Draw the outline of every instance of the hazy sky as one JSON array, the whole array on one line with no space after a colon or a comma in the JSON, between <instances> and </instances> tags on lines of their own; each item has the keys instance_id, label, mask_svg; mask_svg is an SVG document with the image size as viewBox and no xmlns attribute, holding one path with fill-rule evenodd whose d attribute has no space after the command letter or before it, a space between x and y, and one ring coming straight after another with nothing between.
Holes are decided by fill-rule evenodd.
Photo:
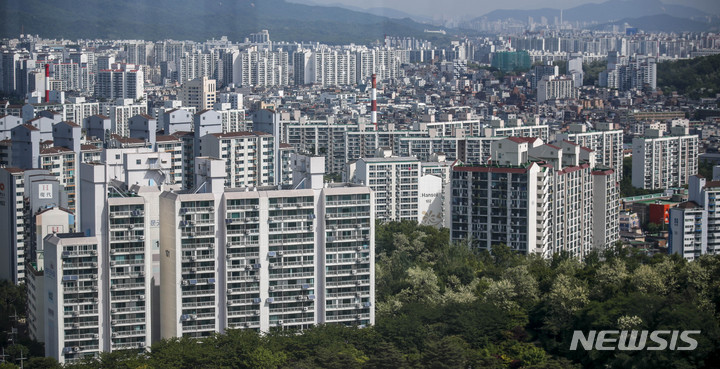
<instances>
[{"instance_id":1,"label":"hazy sky","mask_svg":"<svg viewBox=\"0 0 720 369\"><path fill-rule=\"evenodd\" d=\"M604 1L577 0L460 0L352 0L287 0L292 2L307 3L314 3L320 5L329 5L344 4L362 8L385 7L401 10L411 14L419 15L433 18L440 15L453 16L467 16L476 17L497 9L534 9L547 7L552 8L561 8L565 9L587 3L599 3ZM704 11L716 13L720 11L720 0L661 0L665 3L679 4L692 6Z\"/></svg>"}]
</instances>

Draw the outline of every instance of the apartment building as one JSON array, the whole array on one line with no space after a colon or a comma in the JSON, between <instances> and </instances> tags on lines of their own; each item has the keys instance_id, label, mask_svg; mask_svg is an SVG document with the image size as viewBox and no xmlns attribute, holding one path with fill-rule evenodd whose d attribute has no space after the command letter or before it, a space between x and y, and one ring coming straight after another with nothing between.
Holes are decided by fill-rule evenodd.
<instances>
[{"instance_id":1,"label":"apartment building","mask_svg":"<svg viewBox=\"0 0 720 369\"><path fill-rule=\"evenodd\" d=\"M688 201L671 208L669 212L669 234L668 245L670 253L677 253L689 260L693 260L704 254L720 254L720 204L717 200L720 196L720 181L710 181L699 175L694 175L690 177L688 189Z\"/></svg>"},{"instance_id":2,"label":"apartment building","mask_svg":"<svg viewBox=\"0 0 720 369\"><path fill-rule=\"evenodd\" d=\"M44 242L46 268L44 273L45 281L45 333L45 354L54 358L62 363L78 361L87 357L97 357L106 346L109 338L104 332L106 303L106 286L102 282L107 267L102 263L104 249L101 242L96 236L86 237L81 233L65 233L48 236Z\"/></svg>"},{"instance_id":3,"label":"apartment building","mask_svg":"<svg viewBox=\"0 0 720 369\"><path fill-rule=\"evenodd\" d=\"M375 214L378 219L384 221L400 221L404 220L421 221L418 206L419 191L418 186L420 178L420 161L413 157L393 157L391 149L380 147L375 158L361 158L349 166L347 176L351 182L368 186L375 192Z\"/></svg>"},{"instance_id":4,"label":"apartment building","mask_svg":"<svg viewBox=\"0 0 720 369\"><path fill-rule=\"evenodd\" d=\"M343 184L322 186L323 158L295 156L294 164L308 173L305 179L296 174L294 190L271 186L259 187L252 190L223 188L225 177L223 160L197 157L198 183L205 183L203 193L165 192L160 196L161 272L161 299L168 302L162 305L162 337L190 336L204 337L229 328L242 328L266 331L273 327L305 328L318 323L337 323L353 325L365 325L374 323L374 265L374 227L371 190L366 187Z\"/></svg>"},{"instance_id":5,"label":"apartment building","mask_svg":"<svg viewBox=\"0 0 720 369\"><path fill-rule=\"evenodd\" d=\"M587 127L583 124L574 124L570 125L568 133L560 133L556 135L557 140L567 140L588 148L595 152L597 164L609 167L614 169L618 181L622 180L623 157L623 130L614 129L614 123L609 123L599 122L595 124L595 131L588 131Z\"/></svg>"},{"instance_id":6,"label":"apartment building","mask_svg":"<svg viewBox=\"0 0 720 369\"><path fill-rule=\"evenodd\" d=\"M492 162L484 165L458 166L453 167L452 184L452 213L451 240L456 241L466 241L479 248L489 249L494 245L502 243L517 251L524 253L537 253L549 258L554 253L566 252L578 258L584 257L593 250L593 239L598 238L597 247L616 241L613 224L617 224L617 214L613 210L616 206L608 203L617 198L617 190L607 176L613 172L598 170L593 176L594 158L591 152L569 142L545 144L540 139L511 137L492 142ZM610 223L605 227L594 229L593 224L594 211L602 214ZM594 208L595 201L601 201L606 208ZM597 195L593 186L596 180L601 186Z\"/></svg>"},{"instance_id":7,"label":"apartment building","mask_svg":"<svg viewBox=\"0 0 720 369\"><path fill-rule=\"evenodd\" d=\"M633 139L632 171L632 185L637 188L650 189L664 189L672 187L681 187L688 184L689 177L698 173L698 160L699 148L697 135L687 135L688 127L672 127L673 136L664 136L662 131L653 129L646 130L646 137Z\"/></svg>"},{"instance_id":8,"label":"apartment building","mask_svg":"<svg viewBox=\"0 0 720 369\"><path fill-rule=\"evenodd\" d=\"M226 133L214 133L203 136L200 140L202 149L202 155L222 159L225 163L225 187L256 187L274 184L276 174L275 157L274 142L275 138L270 134L262 132L230 132Z\"/></svg>"}]
</instances>

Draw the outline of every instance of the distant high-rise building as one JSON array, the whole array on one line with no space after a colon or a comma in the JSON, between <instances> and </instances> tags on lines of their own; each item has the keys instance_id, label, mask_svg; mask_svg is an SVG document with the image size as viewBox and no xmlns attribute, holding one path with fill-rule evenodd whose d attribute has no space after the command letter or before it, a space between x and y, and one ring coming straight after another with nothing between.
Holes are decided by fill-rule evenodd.
<instances>
[{"instance_id":1,"label":"distant high-rise building","mask_svg":"<svg viewBox=\"0 0 720 369\"><path fill-rule=\"evenodd\" d=\"M137 100L143 96L144 92L144 74L140 67L133 64L117 64L110 67L114 69L100 70L96 76L95 96L99 98L112 100L120 98Z\"/></svg>"},{"instance_id":2,"label":"distant high-rise building","mask_svg":"<svg viewBox=\"0 0 720 369\"><path fill-rule=\"evenodd\" d=\"M216 101L216 81L213 79L208 79L207 76L183 83L179 94L179 98L182 102L184 106L195 107L197 112L207 109L211 109Z\"/></svg>"}]
</instances>

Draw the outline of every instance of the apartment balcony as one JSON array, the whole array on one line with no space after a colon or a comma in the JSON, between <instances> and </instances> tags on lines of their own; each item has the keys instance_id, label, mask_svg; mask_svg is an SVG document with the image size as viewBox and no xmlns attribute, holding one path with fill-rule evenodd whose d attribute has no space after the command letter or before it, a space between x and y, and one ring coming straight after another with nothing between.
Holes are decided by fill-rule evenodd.
<instances>
[{"instance_id":1,"label":"apartment balcony","mask_svg":"<svg viewBox=\"0 0 720 369\"><path fill-rule=\"evenodd\" d=\"M335 201L326 201L326 207L338 206L347 207L345 206L356 205L360 205L369 206L371 205L369 200L337 200Z\"/></svg>"},{"instance_id":2,"label":"apartment balcony","mask_svg":"<svg viewBox=\"0 0 720 369\"><path fill-rule=\"evenodd\" d=\"M134 318L130 319L111 319L111 324L114 328L114 326L135 325L145 324L146 322L146 318Z\"/></svg>"},{"instance_id":3,"label":"apartment balcony","mask_svg":"<svg viewBox=\"0 0 720 369\"><path fill-rule=\"evenodd\" d=\"M145 248L139 247L132 247L128 248L122 247L115 247L110 249L110 254L112 255L135 254L144 254L145 250Z\"/></svg>"},{"instance_id":4,"label":"apartment balcony","mask_svg":"<svg viewBox=\"0 0 720 369\"><path fill-rule=\"evenodd\" d=\"M118 350L134 349L143 348L145 347L145 342L143 341L139 341L137 342L120 342L122 343L111 342L113 351Z\"/></svg>"},{"instance_id":5,"label":"apartment balcony","mask_svg":"<svg viewBox=\"0 0 720 369\"><path fill-rule=\"evenodd\" d=\"M365 291L351 290L352 291L348 291L333 293L329 293L325 295L328 300L336 298L356 298L367 297L371 296L369 291Z\"/></svg>"},{"instance_id":6,"label":"apartment balcony","mask_svg":"<svg viewBox=\"0 0 720 369\"><path fill-rule=\"evenodd\" d=\"M340 310L361 309L368 308L372 305L371 304L370 302L359 302L361 303L340 304L336 304L326 305L325 308L327 310Z\"/></svg>"},{"instance_id":7,"label":"apartment balcony","mask_svg":"<svg viewBox=\"0 0 720 369\"><path fill-rule=\"evenodd\" d=\"M145 295L141 294L127 294L123 295L116 295L111 297L112 302L115 303L123 302L144 301L145 299Z\"/></svg>"},{"instance_id":8,"label":"apartment balcony","mask_svg":"<svg viewBox=\"0 0 720 369\"><path fill-rule=\"evenodd\" d=\"M314 260L305 260L305 261L283 262L270 263L269 268L273 269L277 269L291 267L298 267L302 266L307 267L312 267L316 264Z\"/></svg>"},{"instance_id":9,"label":"apartment balcony","mask_svg":"<svg viewBox=\"0 0 720 369\"><path fill-rule=\"evenodd\" d=\"M215 324L205 324L203 325L183 325L182 330L183 333L200 332L210 331L214 331L215 329Z\"/></svg>"},{"instance_id":10,"label":"apartment balcony","mask_svg":"<svg viewBox=\"0 0 720 369\"><path fill-rule=\"evenodd\" d=\"M269 314L297 313L314 312L314 304L311 304L307 306L288 307L280 308L270 308Z\"/></svg>"},{"instance_id":11,"label":"apartment balcony","mask_svg":"<svg viewBox=\"0 0 720 369\"><path fill-rule=\"evenodd\" d=\"M326 283L326 287L343 287L364 286L370 286L370 279L348 279L350 280L328 281Z\"/></svg>"},{"instance_id":12,"label":"apartment balcony","mask_svg":"<svg viewBox=\"0 0 720 369\"><path fill-rule=\"evenodd\" d=\"M256 316L260 314L260 310L240 310L234 311L227 311L227 316L230 317L243 317Z\"/></svg>"},{"instance_id":13,"label":"apartment balcony","mask_svg":"<svg viewBox=\"0 0 720 369\"><path fill-rule=\"evenodd\" d=\"M95 327L99 326L99 322L96 320L94 321L90 321L70 322L66 321L64 325L64 329L68 330L71 329L78 329L82 328Z\"/></svg>"},{"instance_id":14,"label":"apartment balcony","mask_svg":"<svg viewBox=\"0 0 720 369\"><path fill-rule=\"evenodd\" d=\"M257 228L230 228L226 229L226 234L229 235L258 235L259 233L259 229Z\"/></svg>"},{"instance_id":15,"label":"apartment balcony","mask_svg":"<svg viewBox=\"0 0 720 369\"><path fill-rule=\"evenodd\" d=\"M94 268L97 268L99 263L95 262L81 262L63 261L63 264L62 264L64 271L65 274L70 274L72 268L73 269Z\"/></svg>"},{"instance_id":16,"label":"apartment balcony","mask_svg":"<svg viewBox=\"0 0 720 369\"><path fill-rule=\"evenodd\" d=\"M143 306L132 306L130 307L124 307L112 308L111 310L111 314L119 314L136 313L145 312L147 307Z\"/></svg>"},{"instance_id":17,"label":"apartment balcony","mask_svg":"<svg viewBox=\"0 0 720 369\"><path fill-rule=\"evenodd\" d=\"M225 258L230 261L237 260L243 260L249 258L259 257L261 253L257 252L234 252L234 253L225 255Z\"/></svg>"},{"instance_id":18,"label":"apartment balcony","mask_svg":"<svg viewBox=\"0 0 720 369\"><path fill-rule=\"evenodd\" d=\"M228 282L243 282L254 281L258 281L260 278L259 274L250 275L249 273L244 275L238 276L229 276L227 279Z\"/></svg>"},{"instance_id":19,"label":"apartment balcony","mask_svg":"<svg viewBox=\"0 0 720 369\"><path fill-rule=\"evenodd\" d=\"M203 243L182 244L182 249L185 250L189 249L194 250L199 250L212 249L216 246L215 245L214 243L210 243L207 242Z\"/></svg>"},{"instance_id":20,"label":"apartment balcony","mask_svg":"<svg viewBox=\"0 0 720 369\"><path fill-rule=\"evenodd\" d=\"M362 264L366 264L370 262L370 258L368 257L357 257L355 258L330 259L326 259L326 266L337 265L349 265Z\"/></svg>"},{"instance_id":21,"label":"apartment balcony","mask_svg":"<svg viewBox=\"0 0 720 369\"><path fill-rule=\"evenodd\" d=\"M197 254L189 256L183 256L181 260L183 261L181 262L192 262L199 261L197 262L206 261L214 261L216 256L211 253L212 254Z\"/></svg>"},{"instance_id":22,"label":"apartment balcony","mask_svg":"<svg viewBox=\"0 0 720 369\"><path fill-rule=\"evenodd\" d=\"M313 277L315 273L313 272L301 272L299 273L284 273L270 274L269 277L270 280L285 279L297 279L304 278Z\"/></svg>"},{"instance_id":23,"label":"apartment balcony","mask_svg":"<svg viewBox=\"0 0 720 369\"><path fill-rule=\"evenodd\" d=\"M228 288L225 292L229 295L239 295L251 293L258 293L259 291L259 286L256 286L252 287L236 287Z\"/></svg>"},{"instance_id":24,"label":"apartment balcony","mask_svg":"<svg viewBox=\"0 0 720 369\"><path fill-rule=\"evenodd\" d=\"M282 255L287 256L309 255L311 255L315 253L314 247L312 248L306 248L290 249L286 249L282 250Z\"/></svg>"},{"instance_id":25,"label":"apartment balcony","mask_svg":"<svg viewBox=\"0 0 720 369\"><path fill-rule=\"evenodd\" d=\"M217 267L213 266L199 266L185 267L181 269L182 274L195 273L201 273L211 271L215 271Z\"/></svg>"},{"instance_id":26,"label":"apartment balcony","mask_svg":"<svg viewBox=\"0 0 720 369\"><path fill-rule=\"evenodd\" d=\"M215 289L205 289L187 290L183 289L182 292L182 297L197 296L214 296L216 293Z\"/></svg>"},{"instance_id":27,"label":"apartment balcony","mask_svg":"<svg viewBox=\"0 0 720 369\"><path fill-rule=\"evenodd\" d=\"M185 302L181 303L181 308L183 309L196 308L209 307L213 307L215 306L215 302L216 301L212 300L210 301L190 302Z\"/></svg>"},{"instance_id":28,"label":"apartment balcony","mask_svg":"<svg viewBox=\"0 0 720 369\"><path fill-rule=\"evenodd\" d=\"M143 329L141 330L133 330L115 331L111 333L111 337L114 338L124 337L139 336L145 336L147 332Z\"/></svg>"},{"instance_id":29,"label":"apartment balcony","mask_svg":"<svg viewBox=\"0 0 720 369\"><path fill-rule=\"evenodd\" d=\"M131 229L129 230L136 229L144 229L144 223L111 223L110 225L110 229L112 230L125 229Z\"/></svg>"},{"instance_id":30,"label":"apartment balcony","mask_svg":"<svg viewBox=\"0 0 720 369\"><path fill-rule=\"evenodd\" d=\"M326 212L325 218L329 220L332 219L342 219L351 218L355 219L364 217L368 217L370 216L370 212L358 212L336 213L332 213L328 212L327 214Z\"/></svg>"},{"instance_id":31,"label":"apartment balcony","mask_svg":"<svg viewBox=\"0 0 720 369\"><path fill-rule=\"evenodd\" d=\"M305 317L301 318L285 318L272 321L271 319L270 324L275 324L278 326L283 326L299 324L312 323L314 322L314 317Z\"/></svg>"},{"instance_id":32,"label":"apartment balcony","mask_svg":"<svg viewBox=\"0 0 720 369\"><path fill-rule=\"evenodd\" d=\"M209 206L207 207L194 207L180 208L179 210L179 214L189 214L208 213L212 213L216 210L214 206Z\"/></svg>"},{"instance_id":33,"label":"apartment balcony","mask_svg":"<svg viewBox=\"0 0 720 369\"><path fill-rule=\"evenodd\" d=\"M111 267L123 266L142 265L146 263L146 260L142 259L127 259L125 260L111 260L109 263Z\"/></svg>"},{"instance_id":34,"label":"apartment balcony","mask_svg":"<svg viewBox=\"0 0 720 369\"><path fill-rule=\"evenodd\" d=\"M302 238L280 239L273 239L269 240L269 245L272 246L279 246L287 244L311 243L312 243L316 242L314 237L300 237Z\"/></svg>"},{"instance_id":35,"label":"apartment balcony","mask_svg":"<svg viewBox=\"0 0 720 369\"><path fill-rule=\"evenodd\" d=\"M97 340L98 338L98 334L94 333L89 333L85 334L68 334L64 336L64 340L66 343L70 341L78 341L93 340Z\"/></svg>"},{"instance_id":36,"label":"apartment balcony","mask_svg":"<svg viewBox=\"0 0 720 369\"><path fill-rule=\"evenodd\" d=\"M309 283L305 284L281 284L269 286L269 291L278 292L290 291L305 290L313 289L315 284Z\"/></svg>"},{"instance_id":37,"label":"apartment balcony","mask_svg":"<svg viewBox=\"0 0 720 369\"><path fill-rule=\"evenodd\" d=\"M110 240L111 242L120 241L144 241L146 236L142 235L136 235L130 234L132 235L112 235L110 236Z\"/></svg>"},{"instance_id":38,"label":"apartment balcony","mask_svg":"<svg viewBox=\"0 0 720 369\"><path fill-rule=\"evenodd\" d=\"M210 230L208 231L185 231L181 232L181 237L186 238L207 237L214 237L216 232L215 230Z\"/></svg>"},{"instance_id":39,"label":"apartment balcony","mask_svg":"<svg viewBox=\"0 0 720 369\"><path fill-rule=\"evenodd\" d=\"M367 274L370 272L370 268L365 268L361 269L347 269L331 270L324 273L328 276L343 276L358 275Z\"/></svg>"},{"instance_id":40,"label":"apartment balcony","mask_svg":"<svg viewBox=\"0 0 720 369\"><path fill-rule=\"evenodd\" d=\"M144 289L146 284L142 283L121 283L119 284L111 284L110 289L114 291L116 290L119 291L125 290L140 289Z\"/></svg>"},{"instance_id":41,"label":"apartment balcony","mask_svg":"<svg viewBox=\"0 0 720 369\"><path fill-rule=\"evenodd\" d=\"M136 209L137 210L119 211L110 212L109 217L112 218L124 218L135 217L139 217L144 215L144 211Z\"/></svg>"},{"instance_id":42,"label":"apartment balcony","mask_svg":"<svg viewBox=\"0 0 720 369\"><path fill-rule=\"evenodd\" d=\"M331 321L342 321L367 319L371 318L369 313L362 313L360 314L345 314L341 315L329 316L326 317L326 321L330 322Z\"/></svg>"}]
</instances>

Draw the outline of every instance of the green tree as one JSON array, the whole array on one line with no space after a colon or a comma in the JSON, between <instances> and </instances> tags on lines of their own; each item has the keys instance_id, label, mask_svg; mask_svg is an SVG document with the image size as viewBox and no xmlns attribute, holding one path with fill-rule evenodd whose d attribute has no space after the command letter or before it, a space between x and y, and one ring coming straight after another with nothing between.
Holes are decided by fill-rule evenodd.
<instances>
[{"instance_id":1,"label":"green tree","mask_svg":"<svg viewBox=\"0 0 720 369\"><path fill-rule=\"evenodd\" d=\"M24 366L27 369L62 369L62 367L57 361L57 360L51 357L33 357L26 362Z\"/></svg>"},{"instance_id":2,"label":"green tree","mask_svg":"<svg viewBox=\"0 0 720 369\"><path fill-rule=\"evenodd\" d=\"M468 348L467 344L462 338L455 336L444 337L440 340L430 340L426 343L422 359L424 366L428 368L441 369L447 369L464 368L467 361L467 352Z\"/></svg>"}]
</instances>

